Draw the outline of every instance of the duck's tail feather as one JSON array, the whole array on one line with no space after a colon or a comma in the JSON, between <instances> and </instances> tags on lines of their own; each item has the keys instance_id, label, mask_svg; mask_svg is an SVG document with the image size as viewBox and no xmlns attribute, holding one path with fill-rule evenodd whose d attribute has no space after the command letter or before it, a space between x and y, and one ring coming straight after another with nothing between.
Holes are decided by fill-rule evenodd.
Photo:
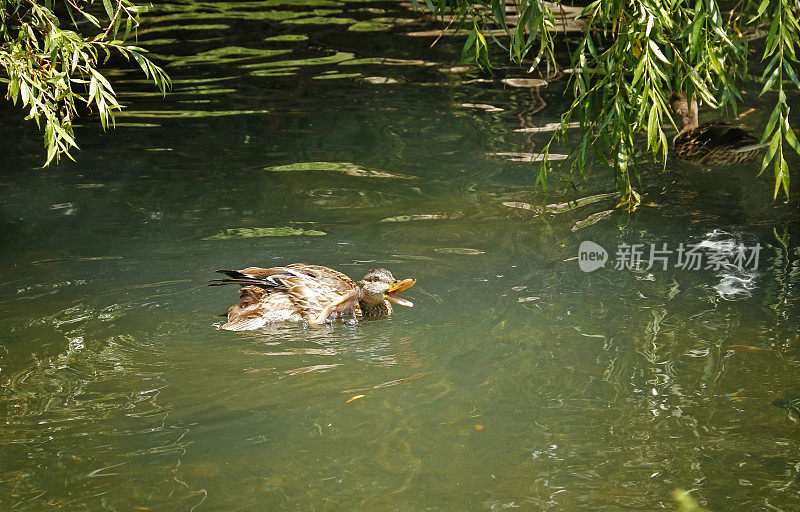
<instances>
[{"instance_id":1,"label":"duck's tail feather","mask_svg":"<svg viewBox=\"0 0 800 512\"><path fill-rule=\"evenodd\" d=\"M225 274L230 278L239 279L254 279L253 277L236 270L230 270L218 269L213 272Z\"/></svg>"},{"instance_id":2,"label":"duck's tail feather","mask_svg":"<svg viewBox=\"0 0 800 512\"><path fill-rule=\"evenodd\" d=\"M750 144L738 147L732 151L739 153L754 151L764 148L768 147L770 143L753 143L755 144Z\"/></svg>"},{"instance_id":3,"label":"duck's tail feather","mask_svg":"<svg viewBox=\"0 0 800 512\"><path fill-rule=\"evenodd\" d=\"M209 281L209 286L216 286L228 284L233 284L263 286L268 286L268 284L263 282L257 279L215 279Z\"/></svg>"},{"instance_id":4,"label":"duck's tail feather","mask_svg":"<svg viewBox=\"0 0 800 512\"><path fill-rule=\"evenodd\" d=\"M210 280L209 286L216 286L228 284L238 284L242 286L257 286L270 289L287 289L286 285L276 276L270 276L264 279L256 278L235 270L215 270L215 272L221 273L227 275L229 279L218 279Z\"/></svg>"}]
</instances>

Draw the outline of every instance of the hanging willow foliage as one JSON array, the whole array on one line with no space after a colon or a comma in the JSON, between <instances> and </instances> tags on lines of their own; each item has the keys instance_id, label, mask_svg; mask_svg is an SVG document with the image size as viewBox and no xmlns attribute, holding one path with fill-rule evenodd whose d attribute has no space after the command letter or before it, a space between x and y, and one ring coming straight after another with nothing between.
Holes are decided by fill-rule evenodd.
<instances>
[{"instance_id":1,"label":"hanging willow foliage","mask_svg":"<svg viewBox=\"0 0 800 512\"><path fill-rule=\"evenodd\" d=\"M543 149L536 184L546 187L550 164L547 157L552 143L565 140L567 126L577 121L582 137L571 153L573 165L582 173L591 150L612 170L624 203L634 206L640 201L636 188L636 143L643 134L649 151L666 165L669 146L661 122L668 119L675 125L667 98L673 90L698 98L711 107L736 109L741 100L737 87L747 76L749 38L757 27L769 27L762 59L766 64L761 95L775 95L776 104L761 140L769 145L762 162L762 172L772 167L775 179L774 198L782 191L788 197L790 174L786 159L785 144L800 154L800 146L791 127L786 88L800 88L795 68L800 44L800 0L742 0L723 11L715 0L594 0L566 22L581 36L571 56L573 102L562 116L561 128ZM531 62L530 70L557 67L553 39L566 25L561 4L534 0L514 0L508 6L504 0L423 0L411 0L417 8L424 6L440 17L451 16L470 31L463 53L483 67L488 64L487 36L507 51L510 59L516 62Z\"/></svg>"},{"instance_id":2,"label":"hanging willow foliage","mask_svg":"<svg viewBox=\"0 0 800 512\"><path fill-rule=\"evenodd\" d=\"M33 119L44 132L44 141L47 152L46 165L64 155L71 158L70 149L77 149L72 124L80 106L97 111L104 129L114 118L114 111L121 108L110 83L98 69L115 52L129 60L133 60L163 94L170 86L170 80L164 71L145 56L145 50L126 42L139 26L140 9L128 0L102 0L102 7L94 7L92 0L68 0L62 3L55 0L0 0L0 82L7 83L7 97L15 104L20 103L28 111L27 119ZM86 24L91 36L82 35L76 30L80 23ZM71 27L62 29L62 20ZM101 22L99 17L103 14L107 17Z\"/></svg>"}]
</instances>

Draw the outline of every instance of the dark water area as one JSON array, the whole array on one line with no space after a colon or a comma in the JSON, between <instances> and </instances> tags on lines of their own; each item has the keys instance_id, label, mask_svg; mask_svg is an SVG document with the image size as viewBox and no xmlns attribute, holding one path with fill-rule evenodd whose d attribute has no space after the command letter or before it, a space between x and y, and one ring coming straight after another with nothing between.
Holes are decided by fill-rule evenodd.
<instances>
[{"instance_id":1,"label":"dark water area","mask_svg":"<svg viewBox=\"0 0 800 512\"><path fill-rule=\"evenodd\" d=\"M461 39L418 34L442 26L395 2L265 0L248 2L162 2L152 8L138 37L175 80L165 99L134 70L113 70L113 84L126 105L113 130L103 133L94 119L77 128L77 159L42 169L41 136L12 107L0 106L0 333L0 509L5 510L548 510L676 510L672 491L685 489L711 510L799 510L800 427L791 421L792 408L771 406L775 399L800 395L800 264L797 184L791 201L772 201L772 178L749 165L710 170L676 161L642 167L644 203L635 213L616 208L613 184L599 162L591 162L585 178L567 179L567 164L556 159L546 192L533 188L537 163L528 161L548 139L569 97L566 75L542 87L512 87L501 79L525 75L515 67L484 75L460 62ZM419 281L403 295L416 303L383 320L316 327L278 325L247 332L217 331L214 326L238 295L233 287L206 287L214 269L280 265L293 262L324 264L358 278L375 266ZM755 85L745 96L743 125L757 133L768 120L770 97L757 98ZM584 273L578 248L589 240L609 253L605 267ZM697 269L679 250L691 247L703 258ZM637 250L643 254L641 269L628 266Z\"/></svg>"}]
</instances>

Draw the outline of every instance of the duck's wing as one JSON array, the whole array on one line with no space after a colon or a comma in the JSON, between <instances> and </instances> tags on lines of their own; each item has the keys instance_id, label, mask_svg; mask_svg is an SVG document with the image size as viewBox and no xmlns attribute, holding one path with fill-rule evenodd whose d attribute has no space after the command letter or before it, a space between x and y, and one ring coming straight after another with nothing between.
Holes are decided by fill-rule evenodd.
<instances>
[{"instance_id":1,"label":"duck's wing","mask_svg":"<svg viewBox=\"0 0 800 512\"><path fill-rule=\"evenodd\" d=\"M258 286L268 289L286 290L286 286L282 279L291 277L304 278L308 278L309 276L291 267L292 265L284 267L274 267L270 268L250 267L240 270L215 270L215 272L225 274L229 279L216 279L211 281L209 285L214 286L228 284L234 284Z\"/></svg>"},{"instance_id":2,"label":"duck's wing","mask_svg":"<svg viewBox=\"0 0 800 512\"><path fill-rule=\"evenodd\" d=\"M321 323L330 317L336 318L357 307L357 300L358 294L355 284L348 279L343 281L338 274L327 273L325 267L321 267L322 271L317 271L311 276L296 276L279 278L286 287L285 294L290 297L297 310L301 312L304 319L311 325Z\"/></svg>"},{"instance_id":3,"label":"duck's wing","mask_svg":"<svg viewBox=\"0 0 800 512\"><path fill-rule=\"evenodd\" d=\"M324 266L303 264L292 264L287 266L288 269L301 273L330 287L343 293L347 293L351 290L355 290L357 285L350 277L343 273L333 269Z\"/></svg>"},{"instance_id":4,"label":"duck's wing","mask_svg":"<svg viewBox=\"0 0 800 512\"><path fill-rule=\"evenodd\" d=\"M758 141L744 130L726 123L720 122L709 122L701 125L696 129L692 131L692 140L697 143L703 144L708 149L726 148L735 149L740 146L745 146L753 144Z\"/></svg>"}]
</instances>

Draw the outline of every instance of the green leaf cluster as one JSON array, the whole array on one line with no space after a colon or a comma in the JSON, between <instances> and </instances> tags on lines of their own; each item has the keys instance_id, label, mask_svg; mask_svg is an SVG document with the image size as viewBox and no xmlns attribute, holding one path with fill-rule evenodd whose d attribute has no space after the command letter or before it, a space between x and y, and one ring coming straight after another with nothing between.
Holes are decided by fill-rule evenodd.
<instances>
[{"instance_id":1,"label":"green leaf cluster","mask_svg":"<svg viewBox=\"0 0 800 512\"><path fill-rule=\"evenodd\" d=\"M750 44L762 27L769 26L763 56L765 64L763 94L776 94L776 105L762 139L770 144L762 164L762 171L773 165L775 177L775 198L781 190L788 196L790 174L784 151L785 144L800 154L800 145L791 126L785 86L800 87L795 69L800 38L800 0L741 0L723 10L716 0L594 0L568 22L580 35L577 44L569 45L573 101L562 117L562 127L542 150L536 184L545 187L551 167L548 157L551 144L564 142L569 123L578 123L581 130L580 142L572 149L572 169L583 173L592 151L612 171L624 203L634 206L638 204L637 146L643 137L652 156L666 164L670 146L662 125L667 120L675 125L667 99L673 90L683 92L713 108L726 108L735 112L742 99L737 86L747 77ZM520 0L509 6L502 0L425 0L425 6L444 19L448 16L471 30L464 47L464 54L483 67L488 64L485 33L507 52L512 61L529 64L532 71L546 66L545 76L551 76L550 70L559 66L553 50L561 27L566 25L560 1Z\"/></svg>"},{"instance_id":2,"label":"green leaf cluster","mask_svg":"<svg viewBox=\"0 0 800 512\"><path fill-rule=\"evenodd\" d=\"M140 8L128 0L102 0L102 11L89 0L0 0L0 82L7 84L6 98L27 111L26 119L33 119L43 131L47 156L45 166L62 155L72 158L70 151L77 148L72 123L81 111L97 112L104 128L114 121L114 112L121 109L112 85L99 69L115 53L135 62L163 94L170 86L170 80L164 71L145 56L145 50L127 42L135 34L140 22Z\"/></svg>"},{"instance_id":3,"label":"green leaf cluster","mask_svg":"<svg viewBox=\"0 0 800 512\"><path fill-rule=\"evenodd\" d=\"M782 189L788 198L789 192L790 174L784 153L784 141L797 153L800 154L800 145L789 121L790 109L787 103L784 78L788 77L794 87L800 90L800 83L793 66L799 62L796 50L800 43L800 2L787 0L762 0L752 21L772 18L762 59L768 62L762 76L765 82L760 94L764 95L777 88L777 101L765 129L761 142L770 144L762 162L762 172L772 164L775 178L774 198Z\"/></svg>"}]
</instances>

